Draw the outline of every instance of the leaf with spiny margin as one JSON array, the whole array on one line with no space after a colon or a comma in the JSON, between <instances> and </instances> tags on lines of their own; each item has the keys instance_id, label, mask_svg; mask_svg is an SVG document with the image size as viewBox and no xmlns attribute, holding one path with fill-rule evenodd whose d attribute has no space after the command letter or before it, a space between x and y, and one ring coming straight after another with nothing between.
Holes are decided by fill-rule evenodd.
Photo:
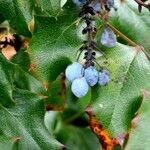
<instances>
[{"instance_id":1,"label":"leaf with spiny margin","mask_svg":"<svg viewBox=\"0 0 150 150\"><path fill-rule=\"evenodd\" d=\"M35 30L33 34L33 37L29 46L30 53L31 57L31 61L36 67L36 72L39 77L46 82L53 81L55 80L60 73L64 71L67 65L71 63L71 61L75 61L76 54L81 44L81 37L78 35L76 26L78 13L76 13L76 9L73 7L71 8L70 4L67 3L65 6L66 8L70 7L71 11L66 9L64 9L63 14L62 14L56 19L53 17L49 17L35 16Z\"/></svg>"},{"instance_id":2,"label":"leaf with spiny margin","mask_svg":"<svg viewBox=\"0 0 150 150\"><path fill-rule=\"evenodd\" d=\"M150 83L149 85L150 77L150 64L143 52L136 48L123 45L118 43L116 47L111 49L107 49L105 52L105 56L98 59L98 63L102 65L102 66L110 71L111 77L111 81L108 85L104 86L97 86L92 89L91 108L92 106L93 115L95 115L98 121L102 124L104 128L108 130L112 137L116 137L122 134L127 133L130 126L130 123L133 118L135 113L139 108L141 103L141 99L140 97L143 89L150 90Z\"/></svg>"},{"instance_id":3,"label":"leaf with spiny margin","mask_svg":"<svg viewBox=\"0 0 150 150\"><path fill-rule=\"evenodd\" d=\"M120 0L115 0L115 6L117 7L117 11L111 11L110 20L110 21L112 24L114 26L132 40L139 45L143 46L148 53L150 54L150 24L149 17L150 13L149 13L148 9L147 9L143 7L142 11L143 12L139 13L137 3L133 0L127 0L123 3L120 3Z\"/></svg>"},{"instance_id":4,"label":"leaf with spiny margin","mask_svg":"<svg viewBox=\"0 0 150 150\"><path fill-rule=\"evenodd\" d=\"M30 91L39 95L44 96L46 95L46 92L42 84L43 83L39 83L41 82L39 81L34 77L20 68L21 67L16 66L16 68L14 76L14 84L17 88L21 89L25 89Z\"/></svg>"},{"instance_id":5,"label":"leaf with spiny margin","mask_svg":"<svg viewBox=\"0 0 150 150\"><path fill-rule=\"evenodd\" d=\"M33 149L39 150L43 149L50 150L61 150L64 146L61 144L50 135L44 124L44 114L45 116L44 104L42 100L36 95L26 90L24 90L16 89L13 93L13 97L15 100L15 106L11 108L7 108L1 105L0 106L0 121L1 123L0 130L6 137L11 139L15 142L17 139L17 150L22 150Z\"/></svg>"},{"instance_id":6,"label":"leaf with spiny margin","mask_svg":"<svg viewBox=\"0 0 150 150\"><path fill-rule=\"evenodd\" d=\"M129 137L126 147L126 149L133 150L141 150L139 149L145 150L149 150L150 144L150 125L149 127L150 121L150 98L149 91L146 91L147 94L144 96L142 104L140 108L137 113L136 117L133 120L133 126L130 131L129 133Z\"/></svg>"},{"instance_id":7,"label":"leaf with spiny margin","mask_svg":"<svg viewBox=\"0 0 150 150\"><path fill-rule=\"evenodd\" d=\"M1 77L0 84L0 96L1 98L0 103L5 106L10 106L11 104L15 104L15 102L12 96L12 92L15 87L22 89L25 89L40 95L42 95L46 94L46 93L42 85L36 78L32 76L28 73L26 72L17 65L8 61L1 53L0 56L0 79Z\"/></svg>"},{"instance_id":8,"label":"leaf with spiny margin","mask_svg":"<svg viewBox=\"0 0 150 150\"><path fill-rule=\"evenodd\" d=\"M28 28L28 24L32 19L32 15L34 7L34 3L33 0L1 0L0 3L0 11L3 15L5 18L5 19L9 21L11 27L19 34L30 37L31 35Z\"/></svg>"},{"instance_id":9,"label":"leaf with spiny margin","mask_svg":"<svg viewBox=\"0 0 150 150\"><path fill-rule=\"evenodd\" d=\"M43 94L44 94L45 96L46 92L42 84L43 83L39 83L41 82L39 81L29 73L30 69L30 61L29 54L24 50L26 49L24 49L20 50L16 55L15 54L11 61L15 64L13 65L17 64L16 67L14 78L14 83L17 88L21 89L25 89L33 92L40 95Z\"/></svg>"}]
</instances>

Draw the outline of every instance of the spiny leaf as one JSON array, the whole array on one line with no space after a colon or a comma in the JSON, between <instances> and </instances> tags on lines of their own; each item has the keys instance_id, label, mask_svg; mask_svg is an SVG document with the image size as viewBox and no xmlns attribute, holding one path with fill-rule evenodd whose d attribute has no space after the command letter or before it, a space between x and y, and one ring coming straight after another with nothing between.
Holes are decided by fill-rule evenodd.
<instances>
[{"instance_id":1,"label":"spiny leaf","mask_svg":"<svg viewBox=\"0 0 150 150\"><path fill-rule=\"evenodd\" d=\"M28 73L23 70L17 66L16 65L16 70L14 76L14 84L17 88L24 89L31 91L34 93L35 93L42 96L43 94L43 97L46 93L46 92L42 84L42 83L39 82L36 78L32 76Z\"/></svg>"},{"instance_id":2,"label":"spiny leaf","mask_svg":"<svg viewBox=\"0 0 150 150\"><path fill-rule=\"evenodd\" d=\"M25 89L40 95L43 94L45 94L45 91L41 83L36 79L28 73L26 72L17 65L8 61L1 53L0 58L0 71L1 75L0 86L1 93L0 94L2 99L1 99L0 103L5 106L10 106L8 105L14 104L15 101L14 100L12 96L12 92L15 86L18 88L23 89Z\"/></svg>"},{"instance_id":3,"label":"spiny leaf","mask_svg":"<svg viewBox=\"0 0 150 150\"><path fill-rule=\"evenodd\" d=\"M150 75L150 66L149 62L144 54L136 48L130 47L123 45L119 44L113 49L108 49L105 52L105 59L100 59L97 61L109 70L111 75L111 82L107 86L103 87L98 86L92 89L92 109L93 113L100 122L104 127L104 128L108 130L112 137L116 137L122 134L127 133L130 125L130 123L141 103L140 97L142 89L150 89L150 83L149 85L150 78L149 73Z\"/></svg>"},{"instance_id":4,"label":"spiny leaf","mask_svg":"<svg viewBox=\"0 0 150 150\"><path fill-rule=\"evenodd\" d=\"M77 19L76 21L77 16L75 13L75 9L70 12L68 10L64 10L64 14L57 18L57 21L55 18L51 17L47 17L35 16L35 29L31 43L29 47L31 55L31 59L32 63L36 66L35 70L38 76L43 80L47 82L50 81L54 81L60 73L64 71L66 67L71 61L71 60L75 60L76 53L80 46L81 42L81 41L77 33L76 27Z\"/></svg>"},{"instance_id":5,"label":"spiny leaf","mask_svg":"<svg viewBox=\"0 0 150 150\"><path fill-rule=\"evenodd\" d=\"M62 145L54 139L51 136L48 132L44 125L44 113L45 115L43 102L38 96L28 91L18 89L13 92L13 96L15 100L16 104L15 107L8 109L1 105L0 106L0 114L1 114L0 118L0 122L2 122L1 126L0 127L0 131L7 137L13 139L17 138L18 139L18 143L17 148L19 150L33 149L37 149L58 150L62 148Z\"/></svg>"}]
</instances>

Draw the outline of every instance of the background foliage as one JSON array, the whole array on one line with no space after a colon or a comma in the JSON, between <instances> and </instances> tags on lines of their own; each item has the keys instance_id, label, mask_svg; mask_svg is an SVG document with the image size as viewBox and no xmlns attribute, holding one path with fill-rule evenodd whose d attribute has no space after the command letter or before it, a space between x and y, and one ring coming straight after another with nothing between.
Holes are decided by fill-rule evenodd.
<instances>
[{"instance_id":1,"label":"background foliage","mask_svg":"<svg viewBox=\"0 0 150 150\"><path fill-rule=\"evenodd\" d=\"M91 115L94 116L98 123L108 132L110 137L116 138L120 141L121 137L126 137L126 143L119 149L140 150L148 150L150 146L149 114L150 112L150 97L149 93L150 89L150 65L149 61L143 52L136 47L131 46L119 36L116 48L107 48L98 44L99 49L104 52L104 55L97 58L98 63L107 68L111 74L111 81L107 86L103 87L96 86L90 90L86 96L78 100L70 91L70 84L66 81L63 73L68 65L76 59L77 52L86 36L81 34L84 25L82 23L78 24L78 16L79 10L71 1L59 0L41 0L37 1L29 0L0 0L0 22L6 21L9 25L9 32L18 34L23 36L28 43L26 47L20 50L11 60L7 60L1 52L0 57L0 149L3 150L15 149L20 150L34 149L59 150L65 147L72 150L97 150L101 147L97 137L89 128L89 118L85 111L90 108ZM143 46L146 52L150 54L150 29L149 14L148 10L144 9L141 14L137 11L137 5L134 1L128 0L121 4L119 0L115 0L115 4L118 9L117 11L111 10L109 23L137 44ZM97 18L96 25L98 29L102 22ZM100 30L96 36L96 41L100 41Z\"/></svg>"}]
</instances>

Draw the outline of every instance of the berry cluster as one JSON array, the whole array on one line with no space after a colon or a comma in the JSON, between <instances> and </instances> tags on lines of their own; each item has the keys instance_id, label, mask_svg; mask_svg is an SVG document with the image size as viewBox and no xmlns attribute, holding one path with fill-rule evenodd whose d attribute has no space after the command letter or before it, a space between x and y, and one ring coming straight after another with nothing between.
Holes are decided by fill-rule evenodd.
<instances>
[{"instance_id":1,"label":"berry cluster","mask_svg":"<svg viewBox=\"0 0 150 150\"><path fill-rule=\"evenodd\" d=\"M80 18L81 16L86 22L88 21L89 23L89 25L92 20L90 20L90 17L86 14L95 15L97 13L101 13L104 11L102 10L110 11L112 7L113 9L114 7L114 0L102 0L101 2L98 0L91 0L93 1L87 0L74 0L74 2L77 6L82 7L80 14ZM117 43L116 36L112 30L108 27L105 27L101 37L101 44L109 48L114 47L116 44ZM86 26L88 27L83 30L83 34L87 33L91 28L88 26ZM92 31L95 31L95 27L94 30Z\"/></svg>"},{"instance_id":2,"label":"berry cluster","mask_svg":"<svg viewBox=\"0 0 150 150\"><path fill-rule=\"evenodd\" d=\"M100 86L105 85L110 81L110 75L108 71L104 69L100 69L100 71L97 70L95 66L96 61L95 60L96 53L97 49L96 44L93 39L95 33L97 29L96 28L93 22L94 22L93 18L92 16L104 9L104 8L109 11L113 6L114 5L113 1L109 0L101 2L97 0L92 1L88 0L74 0L74 2L78 5L76 6L82 7L80 12L79 15L84 23L85 21L86 27L82 30L82 34L87 34L87 41L83 41L83 45L80 49L81 52L84 50L85 51L84 56L85 62L82 66L78 61L73 63L66 68L65 74L67 79L71 82L72 82L71 89L74 95L79 98L86 95L90 86L91 87L95 86L98 83ZM111 47L115 46L116 42L116 37L112 30L107 27L106 27L103 32L101 38L101 43L107 47ZM79 55L80 56L81 53Z\"/></svg>"},{"instance_id":3,"label":"berry cluster","mask_svg":"<svg viewBox=\"0 0 150 150\"><path fill-rule=\"evenodd\" d=\"M90 66L86 68L79 63L77 62L72 63L74 64L69 65L66 69L65 74L67 79L72 82L72 84L71 89L75 96L80 97L85 96L87 93L90 85L91 87L97 84L101 85L106 85L110 80L110 76L108 71L103 69L98 72L94 66Z\"/></svg>"},{"instance_id":4,"label":"berry cluster","mask_svg":"<svg viewBox=\"0 0 150 150\"><path fill-rule=\"evenodd\" d=\"M97 13L102 12L100 11L105 10L110 11L112 7L113 9L114 7L114 0L100 0L102 1L98 0L73 0L73 1L77 6L81 8L82 7L85 5L93 9L94 12Z\"/></svg>"}]
</instances>

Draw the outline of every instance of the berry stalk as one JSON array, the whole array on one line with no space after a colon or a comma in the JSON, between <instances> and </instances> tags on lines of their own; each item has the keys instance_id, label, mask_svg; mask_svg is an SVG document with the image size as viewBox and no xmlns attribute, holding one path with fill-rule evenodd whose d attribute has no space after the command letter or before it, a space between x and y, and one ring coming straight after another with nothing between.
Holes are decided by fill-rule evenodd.
<instances>
[{"instance_id":1,"label":"berry stalk","mask_svg":"<svg viewBox=\"0 0 150 150\"><path fill-rule=\"evenodd\" d=\"M88 1L82 8L80 14L80 15L82 19L86 23L86 27L84 28L82 32L83 34L87 34L87 41L85 41L85 43L84 48L85 48L87 52L85 53L85 57L84 57L86 60L85 64L85 68L92 66L94 66L94 62L92 61L96 58L94 58L95 54L95 52L93 52L94 47L93 34L96 30L96 29L93 24L92 14L93 15L95 15L94 9L92 7L88 6Z\"/></svg>"}]
</instances>

